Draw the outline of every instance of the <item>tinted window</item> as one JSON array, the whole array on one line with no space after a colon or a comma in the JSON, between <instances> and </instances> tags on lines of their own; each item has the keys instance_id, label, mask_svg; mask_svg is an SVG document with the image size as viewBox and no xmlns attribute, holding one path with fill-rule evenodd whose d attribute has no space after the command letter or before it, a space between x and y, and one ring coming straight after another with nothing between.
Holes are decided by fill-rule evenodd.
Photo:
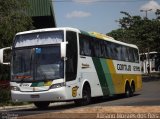
<instances>
[{"instance_id":1,"label":"tinted window","mask_svg":"<svg viewBox=\"0 0 160 119\"><path fill-rule=\"evenodd\" d=\"M134 56L134 52L132 48L129 48L129 60L130 62L134 62L135 61Z\"/></svg>"},{"instance_id":2,"label":"tinted window","mask_svg":"<svg viewBox=\"0 0 160 119\"><path fill-rule=\"evenodd\" d=\"M126 46L122 46L122 60L124 61L128 61L129 60L128 57L127 47Z\"/></svg>"},{"instance_id":3,"label":"tinted window","mask_svg":"<svg viewBox=\"0 0 160 119\"><path fill-rule=\"evenodd\" d=\"M33 33L18 35L15 37L14 46L15 47L19 47L30 46L39 45L50 44L59 43L63 41L64 36L63 31L50 31L48 32L41 32Z\"/></svg>"},{"instance_id":4,"label":"tinted window","mask_svg":"<svg viewBox=\"0 0 160 119\"><path fill-rule=\"evenodd\" d=\"M116 43L114 43L100 39L89 36L83 35L84 34L79 34L80 38L80 54L86 56L96 57L103 58L109 58L115 60L134 62L139 62L138 50L130 47L121 45Z\"/></svg>"},{"instance_id":5,"label":"tinted window","mask_svg":"<svg viewBox=\"0 0 160 119\"><path fill-rule=\"evenodd\" d=\"M108 57L106 51L107 51L106 48L105 44L106 46L105 41L101 41L100 43L101 53L101 57Z\"/></svg>"},{"instance_id":6,"label":"tinted window","mask_svg":"<svg viewBox=\"0 0 160 119\"><path fill-rule=\"evenodd\" d=\"M66 40L68 41L67 48L67 53L66 68L66 81L68 81L75 80L77 75L77 36L75 32L73 32L67 31L66 33L67 37L66 35Z\"/></svg>"},{"instance_id":7,"label":"tinted window","mask_svg":"<svg viewBox=\"0 0 160 119\"><path fill-rule=\"evenodd\" d=\"M139 61L139 57L138 50L136 49L132 50L134 51L134 58L136 63L140 62Z\"/></svg>"},{"instance_id":8,"label":"tinted window","mask_svg":"<svg viewBox=\"0 0 160 119\"><path fill-rule=\"evenodd\" d=\"M122 60L122 49L121 45L116 44L115 47L115 51L116 59L118 60Z\"/></svg>"}]
</instances>

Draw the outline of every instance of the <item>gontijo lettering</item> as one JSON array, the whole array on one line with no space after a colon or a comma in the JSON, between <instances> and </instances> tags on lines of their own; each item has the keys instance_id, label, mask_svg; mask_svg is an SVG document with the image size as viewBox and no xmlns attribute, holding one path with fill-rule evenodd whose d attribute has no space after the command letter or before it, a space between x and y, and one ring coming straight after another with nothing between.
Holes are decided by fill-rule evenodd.
<instances>
[{"instance_id":1,"label":"gontijo lettering","mask_svg":"<svg viewBox=\"0 0 160 119\"><path fill-rule=\"evenodd\" d=\"M131 65L121 64L117 64L117 70L130 71L131 71Z\"/></svg>"},{"instance_id":2,"label":"gontijo lettering","mask_svg":"<svg viewBox=\"0 0 160 119\"><path fill-rule=\"evenodd\" d=\"M133 71L140 71L140 67L138 66L133 66Z\"/></svg>"}]
</instances>

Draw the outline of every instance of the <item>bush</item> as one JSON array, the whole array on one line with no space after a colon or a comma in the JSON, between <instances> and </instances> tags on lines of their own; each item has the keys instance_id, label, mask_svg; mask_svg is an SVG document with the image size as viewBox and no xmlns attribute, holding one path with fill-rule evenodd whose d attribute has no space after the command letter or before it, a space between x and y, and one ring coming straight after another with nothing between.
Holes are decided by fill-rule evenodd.
<instances>
[{"instance_id":1,"label":"bush","mask_svg":"<svg viewBox=\"0 0 160 119\"><path fill-rule=\"evenodd\" d=\"M5 88L0 88L0 106L6 105L6 104L10 102L11 98L10 90Z\"/></svg>"},{"instance_id":2,"label":"bush","mask_svg":"<svg viewBox=\"0 0 160 119\"><path fill-rule=\"evenodd\" d=\"M6 65L0 64L0 80L10 80L10 65Z\"/></svg>"},{"instance_id":3,"label":"bush","mask_svg":"<svg viewBox=\"0 0 160 119\"><path fill-rule=\"evenodd\" d=\"M5 105L10 102L11 97L10 94L9 82L10 80L10 67L11 66L7 65L0 64L0 106Z\"/></svg>"}]
</instances>

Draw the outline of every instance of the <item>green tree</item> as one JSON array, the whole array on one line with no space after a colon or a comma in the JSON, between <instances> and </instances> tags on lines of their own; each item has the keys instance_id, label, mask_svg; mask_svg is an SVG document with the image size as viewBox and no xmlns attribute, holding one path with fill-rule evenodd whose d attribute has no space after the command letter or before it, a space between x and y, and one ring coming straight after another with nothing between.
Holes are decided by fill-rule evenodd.
<instances>
[{"instance_id":1,"label":"green tree","mask_svg":"<svg viewBox=\"0 0 160 119\"><path fill-rule=\"evenodd\" d=\"M157 17L157 19L160 19L160 9L157 9L155 13L155 14Z\"/></svg>"},{"instance_id":2,"label":"green tree","mask_svg":"<svg viewBox=\"0 0 160 119\"><path fill-rule=\"evenodd\" d=\"M31 29L33 28L32 26L32 22L31 18L27 15L26 10L29 6L27 0L0 0L0 48L4 47L11 46L14 35L18 32Z\"/></svg>"},{"instance_id":3,"label":"green tree","mask_svg":"<svg viewBox=\"0 0 160 119\"><path fill-rule=\"evenodd\" d=\"M155 13L157 17L156 19L148 20L150 19L139 17L141 16L131 16L129 13L125 12L120 12L125 15L124 16L123 18L119 19L119 23L121 27L120 29L114 30L111 32L106 35L109 35L120 41L126 42L129 43L136 44L139 48L141 52L147 52L149 47L150 51L160 51L160 31L160 23L158 15L160 15L160 12L157 10Z\"/></svg>"}]
</instances>

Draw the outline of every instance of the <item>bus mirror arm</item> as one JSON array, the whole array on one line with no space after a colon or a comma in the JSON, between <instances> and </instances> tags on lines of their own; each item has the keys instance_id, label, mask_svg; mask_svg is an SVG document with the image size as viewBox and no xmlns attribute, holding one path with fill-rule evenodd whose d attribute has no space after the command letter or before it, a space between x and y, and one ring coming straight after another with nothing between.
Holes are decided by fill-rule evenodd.
<instances>
[{"instance_id":1,"label":"bus mirror arm","mask_svg":"<svg viewBox=\"0 0 160 119\"><path fill-rule=\"evenodd\" d=\"M10 65L10 62L9 61L5 62L4 60L4 56L7 55L8 57L8 54L5 54L6 49L7 50L10 50L11 52L12 48L13 47L7 47L0 49L0 64L6 65Z\"/></svg>"},{"instance_id":2,"label":"bus mirror arm","mask_svg":"<svg viewBox=\"0 0 160 119\"><path fill-rule=\"evenodd\" d=\"M61 42L60 51L61 49L60 53L61 51L61 58L67 59L66 58L66 47L68 43L69 42Z\"/></svg>"}]
</instances>

